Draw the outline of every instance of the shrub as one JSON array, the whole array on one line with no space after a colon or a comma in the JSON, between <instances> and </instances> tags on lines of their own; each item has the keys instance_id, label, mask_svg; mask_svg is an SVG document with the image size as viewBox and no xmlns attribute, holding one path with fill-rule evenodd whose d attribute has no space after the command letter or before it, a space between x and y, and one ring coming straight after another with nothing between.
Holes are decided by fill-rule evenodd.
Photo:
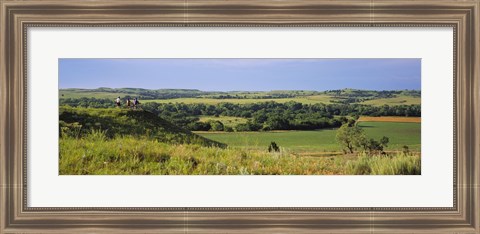
<instances>
[{"instance_id":1,"label":"shrub","mask_svg":"<svg viewBox=\"0 0 480 234\"><path fill-rule=\"evenodd\" d=\"M224 131L224 127L223 123L217 120L218 121L211 121L210 123L212 132L213 131Z\"/></svg>"},{"instance_id":2,"label":"shrub","mask_svg":"<svg viewBox=\"0 0 480 234\"><path fill-rule=\"evenodd\" d=\"M279 146L275 143L277 142L271 142L268 148L268 151L271 152L279 152L280 150Z\"/></svg>"},{"instance_id":3,"label":"shrub","mask_svg":"<svg viewBox=\"0 0 480 234\"><path fill-rule=\"evenodd\" d=\"M402 153L405 154L405 155L410 153L409 147L407 145L403 145L402 149Z\"/></svg>"},{"instance_id":4,"label":"shrub","mask_svg":"<svg viewBox=\"0 0 480 234\"><path fill-rule=\"evenodd\" d=\"M245 123L238 124L235 126L235 130L239 132L244 131L257 131L261 129L262 129L262 125L253 122L249 120Z\"/></svg>"},{"instance_id":5,"label":"shrub","mask_svg":"<svg viewBox=\"0 0 480 234\"><path fill-rule=\"evenodd\" d=\"M210 130L212 126L207 122L193 122L188 125L188 129L190 129L192 131L208 131Z\"/></svg>"},{"instance_id":6,"label":"shrub","mask_svg":"<svg viewBox=\"0 0 480 234\"><path fill-rule=\"evenodd\" d=\"M385 154L384 151L384 147L387 147L388 141L389 143L389 138L384 136L379 140L381 141L377 141L373 139L368 139L370 140L363 139L362 143L361 141L360 144L361 146L365 151L366 152L371 155L378 154L378 153Z\"/></svg>"}]
</instances>

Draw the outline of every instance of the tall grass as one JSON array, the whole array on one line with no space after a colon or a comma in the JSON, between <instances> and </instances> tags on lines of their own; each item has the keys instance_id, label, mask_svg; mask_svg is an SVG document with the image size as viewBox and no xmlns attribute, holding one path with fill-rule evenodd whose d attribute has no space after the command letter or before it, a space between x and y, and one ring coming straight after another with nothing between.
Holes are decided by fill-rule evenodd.
<instances>
[{"instance_id":1,"label":"tall grass","mask_svg":"<svg viewBox=\"0 0 480 234\"><path fill-rule=\"evenodd\" d=\"M402 153L398 153L393 156L385 156L379 155L371 156L363 153L355 160L349 161L346 166L346 174L361 175L421 175L421 163L420 156L416 155Z\"/></svg>"},{"instance_id":2,"label":"tall grass","mask_svg":"<svg viewBox=\"0 0 480 234\"><path fill-rule=\"evenodd\" d=\"M81 138L66 136L60 138L60 174L65 175L71 174L76 175L176 175L310 175L353 174L420 174L420 157L411 155L377 156L370 156L364 155L358 156L310 157L296 156L285 150L270 153L266 150L244 150L236 148L224 148L212 147L190 144L175 144L160 142L156 139L127 136L119 136L112 138L108 138L105 131L93 131L87 135Z\"/></svg>"}]
</instances>

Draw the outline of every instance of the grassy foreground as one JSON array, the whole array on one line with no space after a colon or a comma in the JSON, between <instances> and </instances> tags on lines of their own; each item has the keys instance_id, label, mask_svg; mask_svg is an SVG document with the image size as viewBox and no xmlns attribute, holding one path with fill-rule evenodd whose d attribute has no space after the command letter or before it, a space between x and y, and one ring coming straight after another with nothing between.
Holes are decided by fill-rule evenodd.
<instances>
[{"instance_id":1,"label":"grassy foreground","mask_svg":"<svg viewBox=\"0 0 480 234\"><path fill-rule=\"evenodd\" d=\"M67 175L334 175L359 175L363 174L376 175L420 175L420 156L399 153L389 156L346 155L331 157L308 157L296 156L286 151L279 153L270 153L265 150L246 150L231 148L208 147L199 145L185 144L166 144L154 139L141 139L130 136L108 138L102 131L96 131L81 138L67 137L60 138L60 175Z\"/></svg>"}]
</instances>

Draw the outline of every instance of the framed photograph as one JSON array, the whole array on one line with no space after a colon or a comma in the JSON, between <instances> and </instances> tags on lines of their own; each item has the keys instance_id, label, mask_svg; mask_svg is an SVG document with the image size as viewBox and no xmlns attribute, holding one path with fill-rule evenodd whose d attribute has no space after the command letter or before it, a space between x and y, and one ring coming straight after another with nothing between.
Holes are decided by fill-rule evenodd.
<instances>
[{"instance_id":1,"label":"framed photograph","mask_svg":"<svg viewBox=\"0 0 480 234\"><path fill-rule=\"evenodd\" d=\"M59 151L59 175L319 175L421 175L421 58L383 59L273 59L267 58L177 59L88 59L59 59L59 124L60 128Z\"/></svg>"},{"instance_id":2,"label":"framed photograph","mask_svg":"<svg viewBox=\"0 0 480 234\"><path fill-rule=\"evenodd\" d=\"M0 233L52 232L191 233L393 233L480 233L479 211L480 113L479 79L480 59L479 1L255 1L17 1L3 0L1 4L0 66L2 103L0 136L1 154Z\"/></svg>"}]
</instances>

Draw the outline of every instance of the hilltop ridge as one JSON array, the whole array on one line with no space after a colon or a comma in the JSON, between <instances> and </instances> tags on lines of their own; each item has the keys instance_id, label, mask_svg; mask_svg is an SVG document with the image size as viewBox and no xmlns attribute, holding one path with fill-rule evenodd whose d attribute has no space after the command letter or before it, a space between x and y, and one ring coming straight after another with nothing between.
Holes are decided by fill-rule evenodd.
<instances>
[{"instance_id":1,"label":"hilltop ridge","mask_svg":"<svg viewBox=\"0 0 480 234\"><path fill-rule=\"evenodd\" d=\"M196 144L206 146L226 147L226 145L200 136L177 126L162 118L161 118L150 112L142 110L132 110L108 108L80 108L66 107L62 106L59 113L60 123L60 134L81 135L86 134L96 130L101 130L105 132L106 136L112 138L118 135L129 135L137 137L145 137L157 140L161 142L179 144Z\"/></svg>"}]
</instances>

